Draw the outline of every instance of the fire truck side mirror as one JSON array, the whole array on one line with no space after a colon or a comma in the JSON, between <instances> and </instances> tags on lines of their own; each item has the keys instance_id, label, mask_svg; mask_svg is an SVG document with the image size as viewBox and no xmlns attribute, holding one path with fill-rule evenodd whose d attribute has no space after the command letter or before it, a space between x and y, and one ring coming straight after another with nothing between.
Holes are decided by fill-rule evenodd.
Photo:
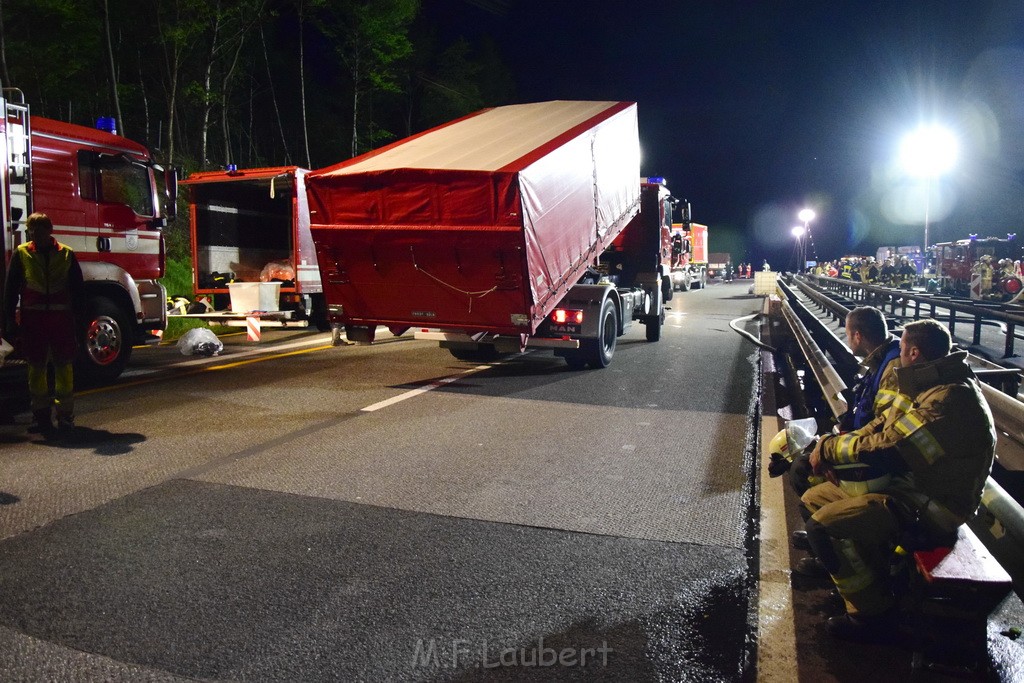
<instances>
[{"instance_id":1,"label":"fire truck side mirror","mask_svg":"<svg viewBox=\"0 0 1024 683\"><path fill-rule=\"evenodd\" d=\"M164 171L165 185L165 194L166 198L165 205L165 215L168 219L176 217L177 212L177 205L176 207L178 184L178 169L174 167L170 167Z\"/></svg>"}]
</instances>

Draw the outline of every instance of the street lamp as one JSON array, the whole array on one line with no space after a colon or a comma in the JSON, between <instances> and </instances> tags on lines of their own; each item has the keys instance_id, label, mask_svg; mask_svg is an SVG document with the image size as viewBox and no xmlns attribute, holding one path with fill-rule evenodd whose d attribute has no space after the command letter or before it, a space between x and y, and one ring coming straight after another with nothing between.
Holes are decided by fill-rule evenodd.
<instances>
[{"instance_id":1,"label":"street lamp","mask_svg":"<svg viewBox=\"0 0 1024 683\"><path fill-rule=\"evenodd\" d=\"M958 141L951 131L939 125L933 124L920 127L905 136L900 147L900 162L906 172L912 176L925 179L924 248L923 256L927 257L929 242L929 227L930 195L932 179L937 178L951 170L956 163L959 151Z\"/></svg>"},{"instance_id":2,"label":"street lamp","mask_svg":"<svg viewBox=\"0 0 1024 683\"><path fill-rule=\"evenodd\" d=\"M805 253L803 239L807 231L804 226L796 226L791 229L791 234L797 239L797 257L798 261L797 268L797 273L802 273L806 263Z\"/></svg>"},{"instance_id":3,"label":"street lamp","mask_svg":"<svg viewBox=\"0 0 1024 683\"><path fill-rule=\"evenodd\" d=\"M816 214L811 208L803 208L798 214L798 219L803 222L803 234L806 234L806 240L810 241L810 232L809 223L815 219ZM806 267L806 241L805 241L802 255L803 259L802 263L802 267ZM815 253L815 259L817 258Z\"/></svg>"}]
</instances>

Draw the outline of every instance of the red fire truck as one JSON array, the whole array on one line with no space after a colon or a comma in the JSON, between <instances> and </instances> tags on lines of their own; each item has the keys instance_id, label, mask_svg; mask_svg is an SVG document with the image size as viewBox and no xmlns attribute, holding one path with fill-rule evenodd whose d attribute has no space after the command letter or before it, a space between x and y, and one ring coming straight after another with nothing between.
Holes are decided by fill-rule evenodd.
<instances>
[{"instance_id":1,"label":"red fire truck","mask_svg":"<svg viewBox=\"0 0 1024 683\"><path fill-rule=\"evenodd\" d=\"M91 383L106 383L119 376L129 359L133 343L143 341L147 331L166 327L166 290L157 280L164 275L165 257L162 229L175 210L176 173L156 165L146 147L113 133L31 115L20 90L5 88L0 103L5 114L0 125L0 207L4 258L0 262L0 284L6 279L6 268L15 247L26 241L25 220L31 212L45 212L54 223L54 237L74 250L82 267L89 305L89 323L81 345L76 378ZM100 120L113 125L111 118Z\"/></svg>"},{"instance_id":2,"label":"red fire truck","mask_svg":"<svg viewBox=\"0 0 1024 683\"><path fill-rule=\"evenodd\" d=\"M1005 238L992 237L980 238L973 234L969 239L934 244L929 249L935 261L935 267L940 289L945 292L967 295L970 289L974 265L984 257L989 257L991 266L995 268L1001 260L1006 259L1012 262L1020 260L1024 254L1024 245L1016 239L1016 234L1010 234ZM1006 289L1009 295L1020 291L1019 280L1012 278L1014 282L1003 287L1000 276L997 272L994 276L993 287Z\"/></svg>"},{"instance_id":3,"label":"red fire truck","mask_svg":"<svg viewBox=\"0 0 1024 683\"><path fill-rule=\"evenodd\" d=\"M683 222L672 224L672 280L674 289L684 291L704 288L707 283L709 266L708 257L708 226L691 222L689 204L683 201Z\"/></svg>"}]
</instances>

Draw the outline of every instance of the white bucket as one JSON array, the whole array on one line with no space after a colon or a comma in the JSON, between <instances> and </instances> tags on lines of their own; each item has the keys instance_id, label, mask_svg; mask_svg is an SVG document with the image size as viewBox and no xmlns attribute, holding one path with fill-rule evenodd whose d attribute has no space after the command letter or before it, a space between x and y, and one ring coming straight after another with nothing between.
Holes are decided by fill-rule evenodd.
<instances>
[{"instance_id":1,"label":"white bucket","mask_svg":"<svg viewBox=\"0 0 1024 683\"><path fill-rule=\"evenodd\" d=\"M254 311L280 311L279 302L281 283L277 282L264 283L260 282L235 282L228 285L230 296L231 311L237 313L246 313Z\"/></svg>"}]
</instances>

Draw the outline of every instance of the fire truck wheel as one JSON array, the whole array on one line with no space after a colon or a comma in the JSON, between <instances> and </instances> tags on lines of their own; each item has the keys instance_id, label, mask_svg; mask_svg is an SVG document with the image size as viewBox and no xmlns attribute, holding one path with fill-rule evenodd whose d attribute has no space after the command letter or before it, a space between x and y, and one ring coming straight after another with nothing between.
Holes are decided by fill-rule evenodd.
<instances>
[{"instance_id":1,"label":"fire truck wheel","mask_svg":"<svg viewBox=\"0 0 1024 683\"><path fill-rule=\"evenodd\" d=\"M660 341L662 334L662 330L665 319L665 312L663 307L659 316L653 316L646 321L646 340L649 342L655 342Z\"/></svg>"},{"instance_id":2,"label":"fire truck wheel","mask_svg":"<svg viewBox=\"0 0 1024 683\"><path fill-rule=\"evenodd\" d=\"M110 300L104 297L96 297L92 303L92 317L87 328L80 355L76 376L81 378L85 384L102 384L111 382L121 374L125 367L131 354L132 347L131 332L126 317L121 309Z\"/></svg>"},{"instance_id":3,"label":"fire truck wheel","mask_svg":"<svg viewBox=\"0 0 1024 683\"><path fill-rule=\"evenodd\" d=\"M691 283L689 273L687 270L680 284L680 290L684 292L688 292L691 287Z\"/></svg>"},{"instance_id":4,"label":"fire truck wheel","mask_svg":"<svg viewBox=\"0 0 1024 683\"><path fill-rule=\"evenodd\" d=\"M612 300L608 298L603 303L599 318L599 338L583 340L581 344L581 354L592 368L598 369L607 367L611 362L616 346L618 331L618 317L616 307Z\"/></svg>"},{"instance_id":5,"label":"fire truck wheel","mask_svg":"<svg viewBox=\"0 0 1024 683\"><path fill-rule=\"evenodd\" d=\"M330 331L331 327L327 313L325 298L323 294L315 294L310 296L311 308L309 315L309 320L311 325L315 326L318 331L323 332Z\"/></svg>"},{"instance_id":6,"label":"fire truck wheel","mask_svg":"<svg viewBox=\"0 0 1024 683\"><path fill-rule=\"evenodd\" d=\"M673 286L671 278L666 276L662 278L662 297L663 301L668 302L672 300L675 287Z\"/></svg>"}]
</instances>

